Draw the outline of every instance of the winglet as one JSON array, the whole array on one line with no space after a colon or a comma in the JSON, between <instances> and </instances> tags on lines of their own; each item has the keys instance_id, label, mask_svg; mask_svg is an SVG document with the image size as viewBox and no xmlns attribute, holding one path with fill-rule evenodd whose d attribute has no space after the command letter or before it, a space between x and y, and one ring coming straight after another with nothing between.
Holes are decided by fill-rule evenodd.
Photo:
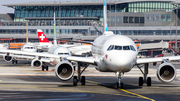
<instances>
[{"instance_id":1,"label":"winglet","mask_svg":"<svg viewBox=\"0 0 180 101\"><path fill-rule=\"evenodd\" d=\"M41 29L37 29L39 41L41 43L49 43L49 41Z\"/></svg>"}]
</instances>

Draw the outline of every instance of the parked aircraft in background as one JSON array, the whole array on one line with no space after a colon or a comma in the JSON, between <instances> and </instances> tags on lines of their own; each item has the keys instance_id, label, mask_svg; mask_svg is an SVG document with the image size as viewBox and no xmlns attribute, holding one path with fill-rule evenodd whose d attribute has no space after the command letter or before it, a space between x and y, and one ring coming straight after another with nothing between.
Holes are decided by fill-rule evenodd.
<instances>
[{"instance_id":1,"label":"parked aircraft in background","mask_svg":"<svg viewBox=\"0 0 180 101\"><path fill-rule=\"evenodd\" d=\"M21 46L21 51L32 52L37 52L39 47L39 49L44 49L49 47L52 46L52 45L44 34L38 33L39 43L39 45L36 45L32 43L26 43ZM25 57L20 57L16 54L11 55L11 57L9 56L4 55L6 54L1 54L3 55L3 59L7 62L12 62L13 65L14 63L17 64L20 59L24 58ZM18 46L13 46L16 47L20 47ZM29 62L29 59L28 60Z\"/></svg>"}]
</instances>

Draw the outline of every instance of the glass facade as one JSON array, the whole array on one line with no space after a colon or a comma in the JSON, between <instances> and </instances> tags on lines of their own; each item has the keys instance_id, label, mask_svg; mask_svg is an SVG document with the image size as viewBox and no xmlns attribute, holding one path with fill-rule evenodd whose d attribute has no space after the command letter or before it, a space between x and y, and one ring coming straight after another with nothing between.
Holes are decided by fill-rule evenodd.
<instances>
[{"instance_id":1,"label":"glass facade","mask_svg":"<svg viewBox=\"0 0 180 101\"><path fill-rule=\"evenodd\" d=\"M145 36L152 35L162 35L160 36L167 35L176 35L176 30L171 30L171 32L170 34L170 30L116 30L116 34L123 35L147 35ZM80 34L85 36L89 36L88 29L59 29L61 30L57 29L56 28L56 33L59 34L59 33L64 34L77 34L81 35ZM26 29L0 29L0 34L26 34ZM42 29L42 30L44 33L45 34L54 34L54 29ZM37 29L30 29L28 30L29 34L37 34ZM100 35L100 33L99 33L95 30L91 30L91 35ZM180 30L177 30L177 35L180 35ZM115 30L111 30L114 32L115 34Z\"/></svg>"},{"instance_id":2,"label":"glass facade","mask_svg":"<svg viewBox=\"0 0 180 101\"><path fill-rule=\"evenodd\" d=\"M56 17L96 17L103 18L103 5L80 5L78 6L40 6L16 6L15 9L15 21L20 21L24 20L23 17L53 17L53 13L55 9ZM163 1L144 1L140 2L136 2L128 3L116 4L116 8L115 9L115 5L108 5L107 7L107 11L115 12L149 12L153 10L164 10L167 12L172 11L173 7L175 7L178 5L172 5L171 3ZM156 16L154 15L150 15L150 19L148 20L152 20L153 16ZM167 18L167 17L162 16L162 17Z\"/></svg>"}]
</instances>

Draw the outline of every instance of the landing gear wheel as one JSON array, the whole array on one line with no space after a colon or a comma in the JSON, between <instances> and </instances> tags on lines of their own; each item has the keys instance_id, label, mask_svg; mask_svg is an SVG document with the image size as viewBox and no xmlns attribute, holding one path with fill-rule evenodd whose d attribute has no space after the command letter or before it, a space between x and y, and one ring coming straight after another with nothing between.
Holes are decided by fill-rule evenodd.
<instances>
[{"instance_id":1,"label":"landing gear wheel","mask_svg":"<svg viewBox=\"0 0 180 101\"><path fill-rule=\"evenodd\" d=\"M119 83L117 81L116 84L115 88L118 89L119 87Z\"/></svg>"},{"instance_id":2,"label":"landing gear wheel","mask_svg":"<svg viewBox=\"0 0 180 101\"><path fill-rule=\"evenodd\" d=\"M148 77L147 80L147 86L151 86L151 77Z\"/></svg>"},{"instance_id":3,"label":"landing gear wheel","mask_svg":"<svg viewBox=\"0 0 180 101\"><path fill-rule=\"evenodd\" d=\"M76 86L78 81L77 78L77 76L74 76L73 79L73 85Z\"/></svg>"},{"instance_id":4,"label":"landing gear wheel","mask_svg":"<svg viewBox=\"0 0 180 101\"><path fill-rule=\"evenodd\" d=\"M139 86L143 86L143 77L139 77Z\"/></svg>"},{"instance_id":5,"label":"landing gear wheel","mask_svg":"<svg viewBox=\"0 0 180 101\"><path fill-rule=\"evenodd\" d=\"M15 64L19 63L17 62L19 61L15 60Z\"/></svg>"},{"instance_id":6,"label":"landing gear wheel","mask_svg":"<svg viewBox=\"0 0 180 101\"><path fill-rule=\"evenodd\" d=\"M48 66L46 66L46 71L48 71Z\"/></svg>"},{"instance_id":7,"label":"landing gear wheel","mask_svg":"<svg viewBox=\"0 0 180 101\"><path fill-rule=\"evenodd\" d=\"M14 60L12 60L12 64L14 64Z\"/></svg>"},{"instance_id":8,"label":"landing gear wheel","mask_svg":"<svg viewBox=\"0 0 180 101\"><path fill-rule=\"evenodd\" d=\"M85 76L82 76L81 79L81 85L85 85Z\"/></svg>"},{"instance_id":9,"label":"landing gear wheel","mask_svg":"<svg viewBox=\"0 0 180 101\"><path fill-rule=\"evenodd\" d=\"M123 89L123 83L121 81L121 87L119 88Z\"/></svg>"},{"instance_id":10,"label":"landing gear wheel","mask_svg":"<svg viewBox=\"0 0 180 101\"><path fill-rule=\"evenodd\" d=\"M44 65L42 65L42 71L44 71Z\"/></svg>"},{"instance_id":11,"label":"landing gear wheel","mask_svg":"<svg viewBox=\"0 0 180 101\"><path fill-rule=\"evenodd\" d=\"M120 88L123 89L123 83L121 81L120 86L118 82L116 82L116 86L115 87L116 89Z\"/></svg>"}]
</instances>

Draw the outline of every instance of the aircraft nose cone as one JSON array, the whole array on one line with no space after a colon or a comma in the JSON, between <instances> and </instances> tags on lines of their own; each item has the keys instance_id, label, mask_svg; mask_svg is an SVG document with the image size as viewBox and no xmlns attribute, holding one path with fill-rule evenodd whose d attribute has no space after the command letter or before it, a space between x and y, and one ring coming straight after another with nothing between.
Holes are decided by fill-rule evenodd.
<instances>
[{"instance_id":1,"label":"aircraft nose cone","mask_svg":"<svg viewBox=\"0 0 180 101\"><path fill-rule=\"evenodd\" d=\"M113 70L114 71L129 71L132 67L134 63L134 56L135 58L134 54L133 54L130 52L125 53L123 52L116 52L118 53L114 52L112 53L114 54L109 54L108 56L108 53L106 57L105 55L106 61L108 64L109 69Z\"/></svg>"}]
</instances>

